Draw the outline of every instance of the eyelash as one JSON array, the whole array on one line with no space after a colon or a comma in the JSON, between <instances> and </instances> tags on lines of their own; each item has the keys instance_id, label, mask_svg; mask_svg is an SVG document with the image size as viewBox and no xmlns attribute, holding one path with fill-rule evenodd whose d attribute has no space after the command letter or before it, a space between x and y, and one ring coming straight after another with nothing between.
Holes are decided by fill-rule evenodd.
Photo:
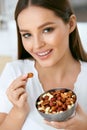
<instances>
[{"instance_id":1,"label":"eyelash","mask_svg":"<svg viewBox=\"0 0 87 130\"><path fill-rule=\"evenodd\" d=\"M24 38L28 38L32 35L30 33L26 33L22 35Z\"/></svg>"},{"instance_id":2,"label":"eyelash","mask_svg":"<svg viewBox=\"0 0 87 130\"><path fill-rule=\"evenodd\" d=\"M52 27L48 27L44 29L42 33L50 33L55 29ZM25 33L21 35L25 38L30 38L28 37L33 36L29 33Z\"/></svg>"},{"instance_id":3,"label":"eyelash","mask_svg":"<svg viewBox=\"0 0 87 130\"><path fill-rule=\"evenodd\" d=\"M43 32L47 33L49 33L53 31L55 29L52 27L48 27L44 29ZM45 32L45 31L46 31L47 32Z\"/></svg>"}]
</instances>

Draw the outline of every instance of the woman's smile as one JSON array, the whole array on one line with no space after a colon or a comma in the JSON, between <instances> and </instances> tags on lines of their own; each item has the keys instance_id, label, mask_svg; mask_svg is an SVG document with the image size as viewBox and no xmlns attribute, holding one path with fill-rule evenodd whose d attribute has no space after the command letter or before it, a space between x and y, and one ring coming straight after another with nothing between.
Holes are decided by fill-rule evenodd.
<instances>
[{"instance_id":1,"label":"woman's smile","mask_svg":"<svg viewBox=\"0 0 87 130\"><path fill-rule=\"evenodd\" d=\"M69 28L68 24L66 24L62 21L60 17L58 17L50 10L34 6L32 6L24 10L19 14L18 19L19 28L22 38L23 45L25 49L29 53L32 55L32 56L41 66L46 67L52 66L56 64L61 59L66 55L67 49L69 50ZM39 18L39 22L38 20ZM34 21L36 22L33 22Z\"/></svg>"},{"instance_id":2,"label":"woman's smile","mask_svg":"<svg viewBox=\"0 0 87 130\"><path fill-rule=\"evenodd\" d=\"M51 49L48 50L35 53L40 59L44 59L48 58L51 54L53 50Z\"/></svg>"}]
</instances>

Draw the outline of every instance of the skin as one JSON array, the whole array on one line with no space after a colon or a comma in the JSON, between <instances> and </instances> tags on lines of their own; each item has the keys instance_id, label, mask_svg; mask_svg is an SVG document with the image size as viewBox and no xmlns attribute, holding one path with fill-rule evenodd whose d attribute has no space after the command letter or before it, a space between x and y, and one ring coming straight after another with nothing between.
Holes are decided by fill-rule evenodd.
<instances>
[{"instance_id":1,"label":"skin","mask_svg":"<svg viewBox=\"0 0 87 130\"><path fill-rule=\"evenodd\" d=\"M26 89L26 86L28 74L21 76L14 80L7 90L7 93L6 91L9 100L12 102L13 106L13 107L9 113L9 114L4 113L0 113L0 129L3 130L21 130L22 127L27 116L29 112L29 105L27 101L27 97L28 97L27 93L25 89Z\"/></svg>"},{"instance_id":2,"label":"skin","mask_svg":"<svg viewBox=\"0 0 87 130\"><path fill-rule=\"evenodd\" d=\"M70 86L71 89L73 89L73 85L80 71L80 63L75 60L72 56L69 47L69 34L75 29L76 23L76 18L73 14L70 18L70 20L68 24L66 24L50 10L38 7L32 6L30 6L22 11L19 15L18 18L18 24L23 43L24 48L33 56L36 62L35 61L35 66L38 72L39 78L43 86L43 89L46 90L53 88L52 86L56 87L60 86L65 87ZM21 129L26 118L29 112L29 105L27 101L27 97L28 97L26 90L26 85L28 78L27 74L21 76L14 80L7 90L7 94L8 98L12 103L13 107L9 114L0 114L0 129L7 130L5 129L14 130L21 130ZM83 111L79 105L78 106L76 110L76 116L71 119L65 122L51 122L45 121L45 123L54 127L58 129L59 128L63 128L67 130L78 130L76 129L83 130L81 129L87 130L87 126L86 124L87 120L87 116ZM67 80L70 82L66 83L66 81Z\"/></svg>"},{"instance_id":3,"label":"skin","mask_svg":"<svg viewBox=\"0 0 87 130\"><path fill-rule=\"evenodd\" d=\"M58 63L59 65L59 61L62 60L63 56L65 59L66 55L70 57L71 56L69 48L68 39L70 31L69 28L69 24L67 24L65 25L61 19L56 16L54 18L54 14L53 12L46 9L39 8L37 11L37 7L29 7L29 9L27 9L20 13L18 19L18 23L20 31L21 34L24 47L34 58L38 62L36 63L41 65L39 66L46 67L50 67L54 66ZM49 52L48 55L41 56L39 55L43 55L44 52ZM35 21L35 23L32 23L32 21ZM51 14L51 15L48 14L52 13ZM68 51L68 55L67 53ZM33 16L35 17L32 17Z\"/></svg>"},{"instance_id":4,"label":"skin","mask_svg":"<svg viewBox=\"0 0 87 130\"><path fill-rule=\"evenodd\" d=\"M19 28L23 43L24 48L33 56L36 61L36 69L38 70L39 78L43 86L44 90L51 89L51 86L58 87L58 84L63 87L67 86L71 86L72 87L76 79L78 74L80 71L80 65L72 56L69 47L69 34L75 29L76 23L76 19L74 15L71 16L70 21L70 22L66 24L57 16L51 11L47 9L42 8L33 6L30 7L24 10L19 14L18 19L18 24ZM68 84L66 83L66 79L70 80L69 81ZM53 81L50 79L52 78L51 75L53 75ZM31 21L36 21L34 22ZM68 65L68 69L67 67ZM72 73L72 77L71 75Z\"/></svg>"},{"instance_id":5,"label":"skin","mask_svg":"<svg viewBox=\"0 0 87 130\"><path fill-rule=\"evenodd\" d=\"M50 125L55 128L59 129L72 130L78 130L76 129L82 130L86 130L87 128L87 115L79 105L79 103L76 109L76 115L70 119L64 122L51 122L45 121L46 124Z\"/></svg>"}]
</instances>

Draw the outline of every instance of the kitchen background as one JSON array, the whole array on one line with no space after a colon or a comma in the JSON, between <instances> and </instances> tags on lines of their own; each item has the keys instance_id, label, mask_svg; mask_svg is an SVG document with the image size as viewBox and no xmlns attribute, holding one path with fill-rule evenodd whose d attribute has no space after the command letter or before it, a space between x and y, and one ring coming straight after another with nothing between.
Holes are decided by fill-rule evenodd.
<instances>
[{"instance_id":1,"label":"kitchen background","mask_svg":"<svg viewBox=\"0 0 87 130\"><path fill-rule=\"evenodd\" d=\"M5 67L2 65L2 61L4 61L4 65L9 59L16 59L17 57L17 41L16 28L14 18L14 11L16 6L17 0L0 0L0 66L1 66ZM75 13L77 17L79 32L81 36L81 39L83 43L83 45L86 51L87 51L87 0L71 0L72 6L74 7ZM6 58L9 57L11 58Z\"/></svg>"}]
</instances>

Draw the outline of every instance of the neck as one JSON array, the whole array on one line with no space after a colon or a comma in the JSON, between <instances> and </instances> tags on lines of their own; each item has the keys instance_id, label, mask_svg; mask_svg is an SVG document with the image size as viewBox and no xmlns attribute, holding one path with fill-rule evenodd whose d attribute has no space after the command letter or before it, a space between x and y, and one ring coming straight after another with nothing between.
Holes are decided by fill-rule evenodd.
<instances>
[{"instance_id":1,"label":"neck","mask_svg":"<svg viewBox=\"0 0 87 130\"><path fill-rule=\"evenodd\" d=\"M64 57L54 65L49 67L43 67L36 63L36 67L38 71L39 78L41 82L42 83L44 84L46 82L50 82L49 85L50 86L54 85L55 87L59 85L58 84L61 86L71 86L69 85L73 83L71 82L75 82L76 79L78 74L80 71L80 67L77 66L81 66L78 64L80 63L76 61L72 56L73 55L68 55ZM66 81L69 81L67 85Z\"/></svg>"},{"instance_id":2,"label":"neck","mask_svg":"<svg viewBox=\"0 0 87 130\"><path fill-rule=\"evenodd\" d=\"M44 74L42 75L47 75L52 76L53 74L53 76L57 74L58 76L58 73L60 77L61 76L65 74L66 72L67 74L67 70L68 72L70 68L73 68L73 65L76 65L74 64L78 62L70 55L67 55L65 56L55 64L52 66L47 67L39 66L41 65L36 62L36 68L38 71L39 72Z\"/></svg>"}]
</instances>

